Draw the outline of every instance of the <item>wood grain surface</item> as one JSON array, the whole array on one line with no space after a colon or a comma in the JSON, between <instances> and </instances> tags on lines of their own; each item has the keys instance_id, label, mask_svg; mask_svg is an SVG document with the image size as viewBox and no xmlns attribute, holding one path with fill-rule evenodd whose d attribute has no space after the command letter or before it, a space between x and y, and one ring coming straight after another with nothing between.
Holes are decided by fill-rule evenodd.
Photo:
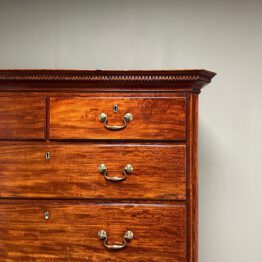
<instances>
[{"instance_id":1,"label":"wood grain surface","mask_svg":"<svg viewBox=\"0 0 262 262\"><path fill-rule=\"evenodd\" d=\"M126 71L74 70L0 70L0 261L7 262L53 261L72 262L96 261L117 262L133 261L144 262L198 262L198 162L197 142L198 95L202 87L210 82L215 73L201 70ZM114 252L106 249L96 233L101 229L106 230L111 243L120 243L126 230L133 230L134 236L125 249ZM132 164L134 169L124 182L117 183L106 181L97 169L100 163L107 164L108 176L122 176L123 169L126 164ZM97 117L102 112L108 115L108 125L122 125L125 113L133 114L133 121L127 124L125 129L118 131L107 130ZM118 113L113 112L113 105L118 105ZM46 221L43 214L48 211L50 216ZM50 153L51 159L45 160L46 152Z\"/></svg>"},{"instance_id":2,"label":"wood grain surface","mask_svg":"<svg viewBox=\"0 0 262 262\"><path fill-rule=\"evenodd\" d=\"M144 204L123 204L118 203L110 204L102 203L98 204L82 202L38 201L6 201L0 200L0 260L4 262L15 261L75 261L79 262L83 261L120 261L134 261L138 262L153 261L157 262L161 261L186 262L186 208L184 204L178 205L156 204L152 205ZM97 232L102 229L107 232L109 243L121 243L123 235L128 229L134 233L134 237L125 249L117 251L110 251L105 248L102 240L98 239ZM50 216L48 220L44 220L44 214L47 210Z\"/></svg>"},{"instance_id":3,"label":"wood grain surface","mask_svg":"<svg viewBox=\"0 0 262 262\"><path fill-rule=\"evenodd\" d=\"M137 144L117 144L113 143L109 144L79 143L11 143L2 142L0 145L0 197L67 198L80 198L149 199L186 200L186 148L184 144L178 145L165 143L159 144L151 144L147 143ZM103 163L107 165L109 177L116 176L123 177L123 169L127 164L131 164L134 169L125 181L119 182L106 181L103 176L98 171L98 166ZM45 159L45 152L49 152L51 156L50 160Z\"/></svg>"},{"instance_id":4,"label":"wood grain surface","mask_svg":"<svg viewBox=\"0 0 262 262\"><path fill-rule=\"evenodd\" d=\"M0 140L5 139L45 139L45 98L40 96L41 97L24 97L9 96L5 97L0 97Z\"/></svg>"},{"instance_id":5,"label":"wood grain surface","mask_svg":"<svg viewBox=\"0 0 262 262\"><path fill-rule=\"evenodd\" d=\"M136 140L140 139L145 140L186 140L186 101L185 97L159 98L145 98L137 97L120 98L108 97L100 98L102 97L85 98L81 97L63 98L50 98L50 124L49 139L131 139ZM103 112L107 114L108 118L108 125L123 125L123 117L126 113L130 113L134 116L132 122L128 123L126 128L118 131L112 131L105 128L103 123L99 122L98 115ZM118 105L119 111L116 113L113 112L113 105Z\"/></svg>"},{"instance_id":6,"label":"wood grain surface","mask_svg":"<svg viewBox=\"0 0 262 262\"><path fill-rule=\"evenodd\" d=\"M188 211L187 213L188 217L187 222L188 220L188 262L198 262L198 95L190 94L188 101L188 110L189 114L188 118L187 147L187 183Z\"/></svg>"}]
</instances>

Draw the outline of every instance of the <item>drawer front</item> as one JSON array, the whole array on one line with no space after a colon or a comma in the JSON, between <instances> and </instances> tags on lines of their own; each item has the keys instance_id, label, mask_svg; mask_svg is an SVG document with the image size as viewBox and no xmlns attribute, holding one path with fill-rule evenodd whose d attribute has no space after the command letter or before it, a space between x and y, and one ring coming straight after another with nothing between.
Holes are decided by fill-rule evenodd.
<instances>
[{"instance_id":1,"label":"drawer front","mask_svg":"<svg viewBox=\"0 0 262 262\"><path fill-rule=\"evenodd\" d=\"M87 144L79 143L67 144L63 143L17 144L5 144L4 141L1 145L0 158L0 197L36 197L73 198L81 198L140 199L161 199L182 200L186 199L186 150L185 145L163 144L109 144L105 145L101 144ZM99 167L102 164L106 165L107 172L99 172ZM129 173L123 169L128 165L132 165L133 169L131 173ZM50 154L50 160L46 159L46 153ZM116 177L124 181L112 181Z\"/></svg>"},{"instance_id":2,"label":"drawer front","mask_svg":"<svg viewBox=\"0 0 262 262\"><path fill-rule=\"evenodd\" d=\"M96 204L88 203L40 201L36 202L24 201L0 201L0 261L100 261L164 261L181 262L186 261L186 206L184 205L140 204ZM123 237L126 231L133 231L133 239L127 241L127 246L117 251L105 248L104 241L98 238L98 233L101 229L107 233L107 245L117 244L119 247L124 244Z\"/></svg>"},{"instance_id":3,"label":"drawer front","mask_svg":"<svg viewBox=\"0 0 262 262\"><path fill-rule=\"evenodd\" d=\"M140 139L145 140L186 140L186 97L152 97L145 98L141 97L117 98L113 97L105 98L55 98L50 98L50 131L49 135L50 139L132 139L136 140ZM120 130L111 130L112 126ZM104 115L99 114L104 113Z\"/></svg>"},{"instance_id":4,"label":"drawer front","mask_svg":"<svg viewBox=\"0 0 262 262\"><path fill-rule=\"evenodd\" d=\"M0 139L45 139L45 98L41 97L0 97Z\"/></svg>"}]
</instances>

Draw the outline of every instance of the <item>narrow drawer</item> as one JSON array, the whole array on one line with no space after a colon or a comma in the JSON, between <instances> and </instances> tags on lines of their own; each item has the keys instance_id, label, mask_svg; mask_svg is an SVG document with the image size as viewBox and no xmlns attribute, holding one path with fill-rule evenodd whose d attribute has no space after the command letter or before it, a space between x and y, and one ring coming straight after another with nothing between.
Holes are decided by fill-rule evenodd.
<instances>
[{"instance_id":1,"label":"narrow drawer","mask_svg":"<svg viewBox=\"0 0 262 262\"><path fill-rule=\"evenodd\" d=\"M79 202L25 201L6 201L0 200L0 261L7 261L96 261L158 261L186 262L186 208L184 204L179 205L157 204L152 205L146 204L100 204ZM106 234L107 240L98 238L99 230L101 238ZM124 236L127 231L126 238L126 246L121 249L125 244ZM108 249L114 245L118 250Z\"/></svg>"},{"instance_id":2,"label":"narrow drawer","mask_svg":"<svg viewBox=\"0 0 262 262\"><path fill-rule=\"evenodd\" d=\"M50 99L50 131L49 135L50 139L107 139L162 140L186 140L186 97L137 97L117 98L113 97L103 98L96 97L90 98L79 97L67 98L58 98L54 97Z\"/></svg>"},{"instance_id":3,"label":"narrow drawer","mask_svg":"<svg viewBox=\"0 0 262 262\"><path fill-rule=\"evenodd\" d=\"M68 144L62 143L9 144L2 143L0 154L0 197L68 198L135 199L159 199L182 200L186 200L186 152L185 145L165 144L91 144L76 143ZM102 167L107 168L104 171Z\"/></svg>"},{"instance_id":4,"label":"narrow drawer","mask_svg":"<svg viewBox=\"0 0 262 262\"><path fill-rule=\"evenodd\" d=\"M8 97L0 97L0 139L45 139L45 97L14 97L10 96Z\"/></svg>"}]
</instances>

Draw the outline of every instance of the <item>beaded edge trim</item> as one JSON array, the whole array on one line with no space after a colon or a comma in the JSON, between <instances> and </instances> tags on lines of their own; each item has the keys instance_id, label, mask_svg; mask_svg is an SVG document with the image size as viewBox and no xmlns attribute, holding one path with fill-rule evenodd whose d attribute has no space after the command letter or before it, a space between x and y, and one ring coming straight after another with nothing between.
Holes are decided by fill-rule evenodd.
<instances>
[{"instance_id":1,"label":"beaded edge trim","mask_svg":"<svg viewBox=\"0 0 262 262\"><path fill-rule=\"evenodd\" d=\"M194 81L199 80L201 81L210 82L210 77L203 75L137 75L133 74L127 75L97 75L75 74L77 75L69 74L51 74L49 73L45 74L39 73L33 74L26 74L6 73L0 74L0 80L21 81L92 81L97 82L102 81L106 82L110 82L131 81L129 82L138 81L142 82L144 81L148 81L152 82L157 81L165 81L169 82L174 81Z\"/></svg>"}]
</instances>

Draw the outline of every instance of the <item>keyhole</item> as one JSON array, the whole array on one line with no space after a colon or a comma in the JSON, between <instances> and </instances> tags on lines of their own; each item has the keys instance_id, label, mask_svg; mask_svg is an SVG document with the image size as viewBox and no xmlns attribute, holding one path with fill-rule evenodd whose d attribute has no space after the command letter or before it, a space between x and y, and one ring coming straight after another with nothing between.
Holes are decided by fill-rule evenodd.
<instances>
[{"instance_id":1,"label":"keyhole","mask_svg":"<svg viewBox=\"0 0 262 262\"><path fill-rule=\"evenodd\" d=\"M113 112L116 113L118 112L118 105L114 105L113 108Z\"/></svg>"},{"instance_id":2,"label":"keyhole","mask_svg":"<svg viewBox=\"0 0 262 262\"><path fill-rule=\"evenodd\" d=\"M49 216L49 212L47 210L45 213L44 211L44 216L45 220L48 220L50 215Z\"/></svg>"},{"instance_id":3,"label":"keyhole","mask_svg":"<svg viewBox=\"0 0 262 262\"><path fill-rule=\"evenodd\" d=\"M45 158L46 160L50 160L51 159L51 155L50 152L46 152L45 154Z\"/></svg>"}]
</instances>

